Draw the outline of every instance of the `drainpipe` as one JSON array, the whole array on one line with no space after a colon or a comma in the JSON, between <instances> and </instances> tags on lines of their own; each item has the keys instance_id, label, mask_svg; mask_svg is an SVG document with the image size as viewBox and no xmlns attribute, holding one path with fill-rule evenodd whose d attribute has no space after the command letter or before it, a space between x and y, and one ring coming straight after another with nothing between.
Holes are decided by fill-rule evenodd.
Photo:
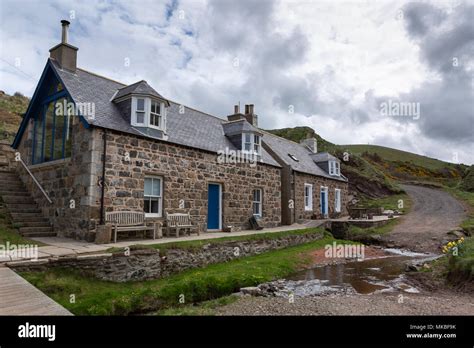
<instances>
[{"instance_id":1,"label":"drainpipe","mask_svg":"<svg viewBox=\"0 0 474 348\"><path fill-rule=\"evenodd\" d=\"M104 225L104 208L105 188L105 177L106 165L107 145L107 134L106 129L104 129L103 136L103 157L102 161L103 161L101 189L101 196L100 217L100 225Z\"/></svg>"}]
</instances>

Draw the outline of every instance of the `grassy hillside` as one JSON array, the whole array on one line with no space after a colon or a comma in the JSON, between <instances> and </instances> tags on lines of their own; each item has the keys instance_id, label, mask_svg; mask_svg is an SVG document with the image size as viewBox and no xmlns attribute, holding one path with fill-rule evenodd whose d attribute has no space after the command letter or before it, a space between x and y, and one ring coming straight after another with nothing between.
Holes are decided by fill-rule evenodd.
<instances>
[{"instance_id":1,"label":"grassy hillside","mask_svg":"<svg viewBox=\"0 0 474 348\"><path fill-rule=\"evenodd\" d=\"M459 164L450 163L420 155L408 152L376 145L344 145L343 147L350 152L363 157L374 166L381 170L389 177L396 180L401 181L436 182L451 186L455 186L465 175L467 166Z\"/></svg>"},{"instance_id":2,"label":"grassy hillside","mask_svg":"<svg viewBox=\"0 0 474 348\"><path fill-rule=\"evenodd\" d=\"M271 133L298 143L303 139L310 137L316 137L318 144L318 151L322 152L326 151L341 159L341 169L343 174L349 179L350 191L353 196L363 196L359 198L376 198L403 192L392 179L385 175L383 171L371 164L368 160L357 154L354 154L349 151L349 161L342 161L344 154L347 150L343 147L334 144L322 138L310 127L296 127L290 128L267 130Z\"/></svg>"},{"instance_id":3,"label":"grassy hillside","mask_svg":"<svg viewBox=\"0 0 474 348\"><path fill-rule=\"evenodd\" d=\"M318 151L321 152L327 151L328 152L333 152L337 147L334 143L329 142L318 135L312 128L305 126L300 126L302 127L287 128L268 130L267 131L271 133L286 139L293 141L297 143L304 139L313 137L317 139Z\"/></svg>"},{"instance_id":4,"label":"grassy hillside","mask_svg":"<svg viewBox=\"0 0 474 348\"><path fill-rule=\"evenodd\" d=\"M16 93L12 96L0 91L0 140L6 140L12 142L22 120L22 115L26 112L29 102L29 98L24 96L19 93Z\"/></svg>"}]
</instances>

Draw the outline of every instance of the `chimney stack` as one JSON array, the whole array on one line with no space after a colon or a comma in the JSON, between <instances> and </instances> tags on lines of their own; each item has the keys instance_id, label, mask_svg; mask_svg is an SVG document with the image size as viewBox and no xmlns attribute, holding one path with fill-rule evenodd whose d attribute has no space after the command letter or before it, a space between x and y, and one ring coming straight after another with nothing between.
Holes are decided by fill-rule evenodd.
<instances>
[{"instance_id":1,"label":"chimney stack","mask_svg":"<svg viewBox=\"0 0 474 348\"><path fill-rule=\"evenodd\" d=\"M258 117L254 112L254 104L246 104L245 107L245 115L244 115L247 121L251 124L256 127L258 127Z\"/></svg>"},{"instance_id":2,"label":"chimney stack","mask_svg":"<svg viewBox=\"0 0 474 348\"><path fill-rule=\"evenodd\" d=\"M238 105L234 105L234 114L226 116L229 121L234 121L238 120L245 119L251 124L256 127L258 127L258 117L254 112L254 104L245 104L245 114L240 113L240 106Z\"/></svg>"},{"instance_id":3,"label":"chimney stack","mask_svg":"<svg viewBox=\"0 0 474 348\"><path fill-rule=\"evenodd\" d=\"M300 141L300 144L306 147L313 153L317 153L317 139L313 137L313 138L304 139Z\"/></svg>"},{"instance_id":4,"label":"chimney stack","mask_svg":"<svg viewBox=\"0 0 474 348\"><path fill-rule=\"evenodd\" d=\"M78 48L73 46L68 43L68 29L70 22L66 20L61 21L62 28L62 32L61 43L57 45L50 49L50 58L55 60L59 64L61 68L74 72L77 67L77 54Z\"/></svg>"}]
</instances>

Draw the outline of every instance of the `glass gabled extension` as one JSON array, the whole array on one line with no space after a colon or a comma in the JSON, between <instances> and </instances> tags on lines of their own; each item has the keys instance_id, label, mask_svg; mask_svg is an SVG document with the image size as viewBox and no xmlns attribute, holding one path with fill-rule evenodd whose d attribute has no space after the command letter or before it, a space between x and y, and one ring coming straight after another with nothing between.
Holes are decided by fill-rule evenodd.
<instances>
[{"instance_id":1,"label":"glass gabled extension","mask_svg":"<svg viewBox=\"0 0 474 348\"><path fill-rule=\"evenodd\" d=\"M49 69L46 74L38 93L38 97L32 106L33 134L33 143L31 164L35 164L57 160L66 158L71 156L72 142L72 133L74 110L72 102L62 85Z\"/></svg>"}]
</instances>

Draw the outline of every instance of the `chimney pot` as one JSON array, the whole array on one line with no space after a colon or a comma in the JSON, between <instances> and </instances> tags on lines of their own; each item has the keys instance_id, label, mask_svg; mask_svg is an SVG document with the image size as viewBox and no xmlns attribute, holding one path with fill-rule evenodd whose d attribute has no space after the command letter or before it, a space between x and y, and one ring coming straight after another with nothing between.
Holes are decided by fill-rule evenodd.
<instances>
[{"instance_id":1,"label":"chimney pot","mask_svg":"<svg viewBox=\"0 0 474 348\"><path fill-rule=\"evenodd\" d=\"M234 114L238 114L240 112L239 107L239 105L234 105Z\"/></svg>"},{"instance_id":2,"label":"chimney pot","mask_svg":"<svg viewBox=\"0 0 474 348\"><path fill-rule=\"evenodd\" d=\"M249 114L254 114L254 104L249 104Z\"/></svg>"},{"instance_id":3,"label":"chimney pot","mask_svg":"<svg viewBox=\"0 0 474 348\"><path fill-rule=\"evenodd\" d=\"M49 50L50 54L50 58L54 59L60 66L61 68L66 69L70 71L76 71L77 65L77 54L78 48L73 46L68 43L68 27L70 22L66 20L61 20L62 28L62 34L61 43L55 46Z\"/></svg>"},{"instance_id":4,"label":"chimney pot","mask_svg":"<svg viewBox=\"0 0 474 348\"><path fill-rule=\"evenodd\" d=\"M245 114L249 114L249 105L247 104L245 104Z\"/></svg>"},{"instance_id":5,"label":"chimney pot","mask_svg":"<svg viewBox=\"0 0 474 348\"><path fill-rule=\"evenodd\" d=\"M61 42L63 43L67 43L68 39L68 28L70 24L70 22L66 20L61 20L62 28L62 38Z\"/></svg>"}]
</instances>

